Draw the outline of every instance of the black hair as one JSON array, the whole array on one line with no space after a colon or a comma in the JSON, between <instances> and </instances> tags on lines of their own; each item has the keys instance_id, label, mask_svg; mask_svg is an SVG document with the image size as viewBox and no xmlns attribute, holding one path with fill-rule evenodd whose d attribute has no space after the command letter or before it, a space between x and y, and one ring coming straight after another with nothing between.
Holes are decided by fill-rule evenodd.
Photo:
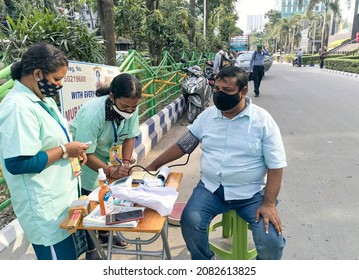
<instances>
[{"instance_id":1,"label":"black hair","mask_svg":"<svg viewBox=\"0 0 359 280\"><path fill-rule=\"evenodd\" d=\"M65 55L58 49L54 46L45 42L41 42L33 45L24 53L20 61L14 63L11 67L11 78L14 80L18 80L22 77L33 73L35 69L39 69L42 71L43 75L57 72L60 67L64 66L68 66L68 61Z\"/></svg>"},{"instance_id":2,"label":"black hair","mask_svg":"<svg viewBox=\"0 0 359 280\"><path fill-rule=\"evenodd\" d=\"M222 50L222 46L221 45L217 45L217 47L215 47L219 50Z\"/></svg>"},{"instance_id":3,"label":"black hair","mask_svg":"<svg viewBox=\"0 0 359 280\"><path fill-rule=\"evenodd\" d=\"M115 99L122 98L141 98L142 92L142 88L137 78L134 76L127 73L124 73L117 75L112 81L109 87L102 87L96 90L96 96L99 96L108 95L111 91Z\"/></svg>"},{"instance_id":4,"label":"black hair","mask_svg":"<svg viewBox=\"0 0 359 280\"><path fill-rule=\"evenodd\" d=\"M246 71L236 66L228 66L219 71L219 72L216 76L216 80L221 80L230 77L236 77L237 81L237 84L240 90L244 88L242 87L248 86L248 75Z\"/></svg>"}]
</instances>

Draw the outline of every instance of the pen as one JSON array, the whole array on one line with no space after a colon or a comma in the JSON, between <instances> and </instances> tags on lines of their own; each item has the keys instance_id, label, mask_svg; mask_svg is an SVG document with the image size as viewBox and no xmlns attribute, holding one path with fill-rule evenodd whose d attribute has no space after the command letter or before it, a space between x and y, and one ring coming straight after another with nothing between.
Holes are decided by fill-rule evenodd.
<instances>
[{"instance_id":1,"label":"pen","mask_svg":"<svg viewBox=\"0 0 359 280\"><path fill-rule=\"evenodd\" d=\"M115 158L118 163L120 163L120 165L123 165L122 161L118 158L116 156Z\"/></svg>"},{"instance_id":2,"label":"pen","mask_svg":"<svg viewBox=\"0 0 359 280\"><path fill-rule=\"evenodd\" d=\"M92 143L92 141L89 141L82 144L88 145L91 145Z\"/></svg>"}]
</instances>

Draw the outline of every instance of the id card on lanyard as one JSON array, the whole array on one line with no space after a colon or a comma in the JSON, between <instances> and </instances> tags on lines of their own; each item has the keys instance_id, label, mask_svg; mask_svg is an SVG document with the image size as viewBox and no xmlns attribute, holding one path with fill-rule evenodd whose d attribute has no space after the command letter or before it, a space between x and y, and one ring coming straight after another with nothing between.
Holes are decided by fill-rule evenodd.
<instances>
[{"instance_id":1,"label":"id card on lanyard","mask_svg":"<svg viewBox=\"0 0 359 280\"><path fill-rule=\"evenodd\" d=\"M110 162L112 166L118 166L123 165L122 160L122 145L117 144L118 141L117 132L116 126L113 120L112 123L114 134L114 145L110 148L109 155Z\"/></svg>"},{"instance_id":2,"label":"id card on lanyard","mask_svg":"<svg viewBox=\"0 0 359 280\"><path fill-rule=\"evenodd\" d=\"M63 126L58 117L46 104L40 101L38 103L46 112L50 114L50 116L54 118L55 120L60 126L65 134L68 141L69 142L71 142L67 131L65 127ZM78 177L82 173L80 164L78 158L69 158L73 173L75 177Z\"/></svg>"}]
</instances>

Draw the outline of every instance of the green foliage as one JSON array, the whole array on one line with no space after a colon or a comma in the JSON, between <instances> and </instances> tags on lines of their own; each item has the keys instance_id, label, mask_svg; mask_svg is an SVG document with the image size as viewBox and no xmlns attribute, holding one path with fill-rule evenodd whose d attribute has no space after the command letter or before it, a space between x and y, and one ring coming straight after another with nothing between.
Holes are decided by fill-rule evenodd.
<instances>
[{"instance_id":1,"label":"green foliage","mask_svg":"<svg viewBox=\"0 0 359 280\"><path fill-rule=\"evenodd\" d=\"M114 11L115 17L115 30L116 36L120 36L126 38L134 40L134 49L139 50L145 49L147 45L144 32L145 28L146 8L145 2L141 0L120 0L116 6Z\"/></svg>"},{"instance_id":2,"label":"green foliage","mask_svg":"<svg viewBox=\"0 0 359 280\"><path fill-rule=\"evenodd\" d=\"M357 56L349 56L351 57L341 58L328 58L324 60L325 69L326 68L332 69L334 70L352 73L355 73L359 74L359 57Z\"/></svg>"},{"instance_id":3,"label":"green foliage","mask_svg":"<svg viewBox=\"0 0 359 280\"><path fill-rule=\"evenodd\" d=\"M47 9L45 13L41 10L35 8L27 13L19 16L17 20L13 20L10 16L6 18L6 26L2 25L2 31L7 34L9 42L5 43L4 60L9 64L19 59L29 46L37 42L46 41L62 49L69 59L89 62L104 63L103 53L104 49L102 38L96 35L96 30L89 32L85 24L80 21L71 19L65 16L50 13Z\"/></svg>"},{"instance_id":4,"label":"green foliage","mask_svg":"<svg viewBox=\"0 0 359 280\"><path fill-rule=\"evenodd\" d=\"M337 40L332 42L328 45L329 49L331 49L339 46L346 43L351 40L350 38L346 38L346 39Z\"/></svg>"}]
</instances>

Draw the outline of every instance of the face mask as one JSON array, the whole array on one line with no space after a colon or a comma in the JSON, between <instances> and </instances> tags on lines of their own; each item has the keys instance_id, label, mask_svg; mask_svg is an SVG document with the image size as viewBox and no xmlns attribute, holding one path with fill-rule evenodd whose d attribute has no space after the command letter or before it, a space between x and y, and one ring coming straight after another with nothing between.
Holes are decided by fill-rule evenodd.
<instances>
[{"instance_id":1,"label":"face mask","mask_svg":"<svg viewBox=\"0 0 359 280\"><path fill-rule=\"evenodd\" d=\"M50 82L45 78L44 77L41 81L37 81L38 86L43 96L48 97L52 97L58 94L60 89L63 87L52 83Z\"/></svg>"},{"instance_id":2,"label":"face mask","mask_svg":"<svg viewBox=\"0 0 359 280\"><path fill-rule=\"evenodd\" d=\"M113 105L113 108L115 111L116 112L123 117L123 118L128 119L133 115L133 113L129 113L119 110L116 105Z\"/></svg>"},{"instance_id":3,"label":"face mask","mask_svg":"<svg viewBox=\"0 0 359 280\"><path fill-rule=\"evenodd\" d=\"M215 106L221 111L228 111L232 109L240 103L241 99L240 95L239 93L232 95L227 94L221 91L217 91L213 93L213 101Z\"/></svg>"}]
</instances>

